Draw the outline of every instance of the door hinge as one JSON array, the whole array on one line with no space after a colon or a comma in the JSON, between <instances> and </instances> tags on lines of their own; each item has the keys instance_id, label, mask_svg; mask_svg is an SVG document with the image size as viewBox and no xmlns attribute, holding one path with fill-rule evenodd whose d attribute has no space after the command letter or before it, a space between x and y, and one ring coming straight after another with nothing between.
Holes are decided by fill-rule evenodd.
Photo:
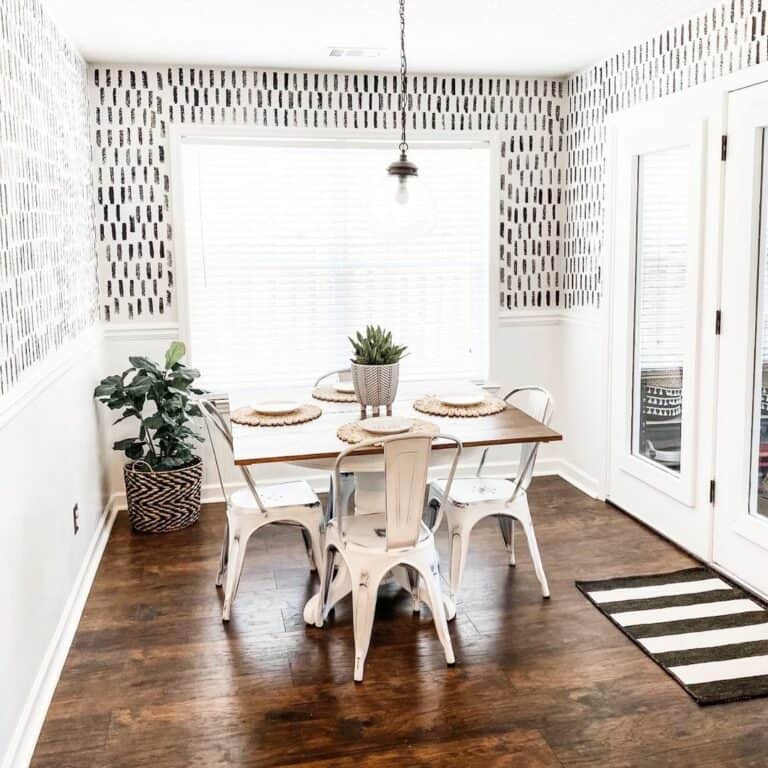
<instances>
[{"instance_id":1,"label":"door hinge","mask_svg":"<svg viewBox=\"0 0 768 768\"><path fill-rule=\"evenodd\" d=\"M716 486L716 482L713 478L711 481L710 479L709 494L709 503L714 505L715 500Z\"/></svg>"},{"instance_id":2,"label":"door hinge","mask_svg":"<svg viewBox=\"0 0 768 768\"><path fill-rule=\"evenodd\" d=\"M723 134L721 137L721 161L724 162L726 161L727 153L727 135Z\"/></svg>"},{"instance_id":3,"label":"door hinge","mask_svg":"<svg viewBox=\"0 0 768 768\"><path fill-rule=\"evenodd\" d=\"M715 335L721 335L721 330L722 314L721 310L717 310L715 320Z\"/></svg>"}]
</instances>

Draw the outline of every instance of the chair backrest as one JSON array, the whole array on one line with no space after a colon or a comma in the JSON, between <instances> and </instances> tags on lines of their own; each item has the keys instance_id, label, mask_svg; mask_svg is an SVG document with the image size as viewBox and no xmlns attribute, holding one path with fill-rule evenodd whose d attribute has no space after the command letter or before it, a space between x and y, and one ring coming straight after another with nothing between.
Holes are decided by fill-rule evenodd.
<instances>
[{"instance_id":1,"label":"chair backrest","mask_svg":"<svg viewBox=\"0 0 768 768\"><path fill-rule=\"evenodd\" d=\"M335 377L338 382L352 381L351 368L344 368L342 369L334 370L319 377L314 384L315 387L319 386L324 380Z\"/></svg>"},{"instance_id":2,"label":"chair backrest","mask_svg":"<svg viewBox=\"0 0 768 768\"><path fill-rule=\"evenodd\" d=\"M384 452L385 490L385 524L386 546L388 550L415 546L420 536L430 458L433 442L438 440L449 441L456 446L450 470L445 495L447 499L462 447L460 441L449 435L436 436L403 434L384 438L372 439L356 444L338 456L335 467L334 489L337 494L340 486L341 467L346 457L363 449L381 445ZM339 514L338 521L339 528L343 533L343 516ZM339 502L335 498L334 509L341 509Z\"/></svg>"},{"instance_id":3,"label":"chair backrest","mask_svg":"<svg viewBox=\"0 0 768 768\"><path fill-rule=\"evenodd\" d=\"M505 396L504 400L509 404L519 409L549 427L554 410L554 402L550 393L542 387L536 386L522 386L514 389ZM533 474L539 443L526 443L521 445L518 472L515 491L525 490L529 487Z\"/></svg>"},{"instance_id":4,"label":"chair backrest","mask_svg":"<svg viewBox=\"0 0 768 768\"><path fill-rule=\"evenodd\" d=\"M219 397L215 399L207 398L200 398L196 401L202 411L205 422L211 448L223 497L226 501L227 496L213 434L217 433L222 436L229 449L229 457L234 465L233 440L231 425L228 419L229 409L228 399ZM252 494L260 511L266 515L266 510L261 500L255 483L247 467L239 466L241 473L248 488Z\"/></svg>"}]
</instances>

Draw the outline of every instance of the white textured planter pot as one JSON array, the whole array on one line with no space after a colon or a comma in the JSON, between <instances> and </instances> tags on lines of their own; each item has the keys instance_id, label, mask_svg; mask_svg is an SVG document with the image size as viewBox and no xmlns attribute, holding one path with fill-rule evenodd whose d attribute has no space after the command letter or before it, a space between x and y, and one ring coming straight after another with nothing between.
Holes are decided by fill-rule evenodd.
<instances>
[{"instance_id":1,"label":"white textured planter pot","mask_svg":"<svg viewBox=\"0 0 768 768\"><path fill-rule=\"evenodd\" d=\"M370 406L376 408L383 406L389 408L395 399L399 380L399 363L384 365L361 365L351 362L352 379L356 395L362 407Z\"/></svg>"}]
</instances>

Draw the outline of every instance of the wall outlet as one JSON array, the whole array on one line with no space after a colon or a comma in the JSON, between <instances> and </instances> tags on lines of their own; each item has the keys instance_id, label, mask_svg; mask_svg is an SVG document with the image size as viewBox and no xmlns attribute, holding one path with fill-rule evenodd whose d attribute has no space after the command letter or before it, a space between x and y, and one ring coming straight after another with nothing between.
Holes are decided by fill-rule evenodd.
<instances>
[{"instance_id":1,"label":"wall outlet","mask_svg":"<svg viewBox=\"0 0 768 768\"><path fill-rule=\"evenodd\" d=\"M79 528L79 508L76 502L72 510L73 528L74 534L77 535Z\"/></svg>"}]
</instances>

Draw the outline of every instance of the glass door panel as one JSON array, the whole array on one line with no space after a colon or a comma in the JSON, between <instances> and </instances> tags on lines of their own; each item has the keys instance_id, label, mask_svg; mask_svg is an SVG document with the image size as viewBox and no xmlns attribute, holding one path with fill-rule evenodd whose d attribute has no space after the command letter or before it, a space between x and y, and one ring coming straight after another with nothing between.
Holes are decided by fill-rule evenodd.
<instances>
[{"instance_id":1,"label":"glass door panel","mask_svg":"<svg viewBox=\"0 0 768 768\"><path fill-rule=\"evenodd\" d=\"M685 351L685 322L690 203L689 197L690 147L675 147L640 155L637 161L634 344L632 426L632 453L679 475L682 443L683 386L683 363Z\"/></svg>"},{"instance_id":2,"label":"glass door panel","mask_svg":"<svg viewBox=\"0 0 768 768\"><path fill-rule=\"evenodd\" d=\"M755 311L754 378L752 409L752 445L750 491L750 514L768 517L768 260L766 230L768 215L766 208L768 204L768 174L765 167L768 162L768 153L766 145L766 132L763 128L761 146L761 193L759 229Z\"/></svg>"}]
</instances>

